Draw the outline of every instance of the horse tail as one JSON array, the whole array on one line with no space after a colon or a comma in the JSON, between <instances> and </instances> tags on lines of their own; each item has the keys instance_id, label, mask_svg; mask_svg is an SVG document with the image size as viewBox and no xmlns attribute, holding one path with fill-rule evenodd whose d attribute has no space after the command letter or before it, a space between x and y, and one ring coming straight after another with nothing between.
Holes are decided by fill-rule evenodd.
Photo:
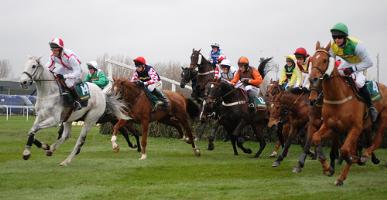
<instances>
[{"instance_id":1,"label":"horse tail","mask_svg":"<svg viewBox=\"0 0 387 200\"><path fill-rule=\"evenodd\" d=\"M262 60L259 65L258 68L258 70L259 72L262 77L263 78L264 78L266 74L265 73L265 68L267 63L271 61L273 57L268 57L270 58L266 58L262 59Z\"/></svg>"},{"instance_id":2,"label":"horse tail","mask_svg":"<svg viewBox=\"0 0 387 200\"><path fill-rule=\"evenodd\" d=\"M126 113L124 109L126 108L125 104L122 101L118 100L119 97L115 95L111 94L106 94L106 114L112 114L119 119L129 120L131 118L124 113Z\"/></svg>"},{"instance_id":3,"label":"horse tail","mask_svg":"<svg viewBox=\"0 0 387 200\"><path fill-rule=\"evenodd\" d=\"M189 115L191 119L198 117L200 113L200 109L199 105L196 104L195 101L190 98L186 98L186 108Z\"/></svg>"}]
</instances>

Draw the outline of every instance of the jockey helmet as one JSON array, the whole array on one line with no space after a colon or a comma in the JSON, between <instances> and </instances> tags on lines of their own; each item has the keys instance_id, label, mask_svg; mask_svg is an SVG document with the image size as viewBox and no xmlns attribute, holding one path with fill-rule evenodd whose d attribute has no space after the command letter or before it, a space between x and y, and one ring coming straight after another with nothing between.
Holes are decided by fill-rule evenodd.
<instances>
[{"instance_id":1,"label":"jockey helmet","mask_svg":"<svg viewBox=\"0 0 387 200\"><path fill-rule=\"evenodd\" d=\"M225 67L229 69L231 67L231 63L230 60L226 59L223 59L220 64L221 67Z\"/></svg>"},{"instance_id":2,"label":"jockey helmet","mask_svg":"<svg viewBox=\"0 0 387 200\"><path fill-rule=\"evenodd\" d=\"M62 39L57 37L55 38L54 38L49 42L50 48L59 48L63 49L64 47L64 43Z\"/></svg>"},{"instance_id":3,"label":"jockey helmet","mask_svg":"<svg viewBox=\"0 0 387 200\"><path fill-rule=\"evenodd\" d=\"M296 49L294 53L295 56L298 57L296 56L301 56L305 58L309 56L305 48L301 47L300 47Z\"/></svg>"},{"instance_id":4,"label":"jockey helmet","mask_svg":"<svg viewBox=\"0 0 387 200\"><path fill-rule=\"evenodd\" d=\"M91 61L87 63L87 65L89 69L92 68L96 69L97 71L99 68L99 67L96 61Z\"/></svg>"},{"instance_id":5,"label":"jockey helmet","mask_svg":"<svg viewBox=\"0 0 387 200\"><path fill-rule=\"evenodd\" d=\"M286 62L293 62L291 63L295 64L295 56L293 55L290 55L286 56Z\"/></svg>"},{"instance_id":6,"label":"jockey helmet","mask_svg":"<svg viewBox=\"0 0 387 200\"><path fill-rule=\"evenodd\" d=\"M134 62L136 66L139 65L146 65L146 61L144 57L141 56L136 58L132 61Z\"/></svg>"},{"instance_id":7,"label":"jockey helmet","mask_svg":"<svg viewBox=\"0 0 387 200\"><path fill-rule=\"evenodd\" d=\"M219 56L217 61L219 62L217 63L221 63L225 58L226 60L226 56L222 55Z\"/></svg>"},{"instance_id":8,"label":"jockey helmet","mask_svg":"<svg viewBox=\"0 0 387 200\"><path fill-rule=\"evenodd\" d=\"M220 45L218 43L215 43L211 44L211 46L212 48L217 47L215 48L220 48Z\"/></svg>"},{"instance_id":9,"label":"jockey helmet","mask_svg":"<svg viewBox=\"0 0 387 200\"><path fill-rule=\"evenodd\" d=\"M338 23L334 25L330 30L332 34L332 36L342 36L347 37L349 32L348 31L348 27L343 23Z\"/></svg>"},{"instance_id":10,"label":"jockey helmet","mask_svg":"<svg viewBox=\"0 0 387 200\"><path fill-rule=\"evenodd\" d=\"M242 56L242 58L241 56L238 60L238 66L240 64L245 65L249 65L249 61L247 57Z\"/></svg>"}]
</instances>

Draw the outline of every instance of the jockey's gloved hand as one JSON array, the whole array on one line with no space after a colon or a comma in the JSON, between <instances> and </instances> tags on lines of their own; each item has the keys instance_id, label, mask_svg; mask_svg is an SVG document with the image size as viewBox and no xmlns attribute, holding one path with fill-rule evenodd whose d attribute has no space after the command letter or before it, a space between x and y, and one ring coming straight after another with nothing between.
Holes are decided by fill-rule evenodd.
<instances>
[{"instance_id":1,"label":"jockey's gloved hand","mask_svg":"<svg viewBox=\"0 0 387 200\"><path fill-rule=\"evenodd\" d=\"M62 74L58 74L55 76L59 79L63 80L64 78Z\"/></svg>"},{"instance_id":2,"label":"jockey's gloved hand","mask_svg":"<svg viewBox=\"0 0 387 200\"><path fill-rule=\"evenodd\" d=\"M249 79L243 79L242 82L247 85L248 83L249 85Z\"/></svg>"},{"instance_id":3,"label":"jockey's gloved hand","mask_svg":"<svg viewBox=\"0 0 387 200\"><path fill-rule=\"evenodd\" d=\"M138 80L136 83L138 86L143 87L145 86L143 81Z\"/></svg>"},{"instance_id":4,"label":"jockey's gloved hand","mask_svg":"<svg viewBox=\"0 0 387 200\"><path fill-rule=\"evenodd\" d=\"M348 67L343 70L344 75L348 76L352 74L352 73L356 71L352 68L354 67Z\"/></svg>"}]
</instances>

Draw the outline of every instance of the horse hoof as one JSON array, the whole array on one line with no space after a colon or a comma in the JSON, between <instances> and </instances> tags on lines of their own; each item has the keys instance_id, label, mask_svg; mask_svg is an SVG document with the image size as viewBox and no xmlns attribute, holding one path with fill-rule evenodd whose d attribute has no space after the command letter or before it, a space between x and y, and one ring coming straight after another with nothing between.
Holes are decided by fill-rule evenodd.
<instances>
[{"instance_id":1,"label":"horse hoof","mask_svg":"<svg viewBox=\"0 0 387 200\"><path fill-rule=\"evenodd\" d=\"M137 148L137 152L141 152L141 148Z\"/></svg>"},{"instance_id":2,"label":"horse hoof","mask_svg":"<svg viewBox=\"0 0 387 200\"><path fill-rule=\"evenodd\" d=\"M273 161L272 167L277 167L281 164L280 163L279 161L275 161L274 163Z\"/></svg>"},{"instance_id":3,"label":"horse hoof","mask_svg":"<svg viewBox=\"0 0 387 200\"><path fill-rule=\"evenodd\" d=\"M254 155L254 158L259 158L260 154L259 155L258 153Z\"/></svg>"},{"instance_id":4,"label":"horse hoof","mask_svg":"<svg viewBox=\"0 0 387 200\"><path fill-rule=\"evenodd\" d=\"M245 153L250 154L252 153L252 150L250 149L246 149Z\"/></svg>"},{"instance_id":5,"label":"horse hoof","mask_svg":"<svg viewBox=\"0 0 387 200\"><path fill-rule=\"evenodd\" d=\"M133 149L137 148L137 145L133 145L131 146L129 147Z\"/></svg>"},{"instance_id":6,"label":"horse hoof","mask_svg":"<svg viewBox=\"0 0 387 200\"><path fill-rule=\"evenodd\" d=\"M343 186L344 182L341 180L336 180L334 184L337 186Z\"/></svg>"},{"instance_id":7,"label":"horse hoof","mask_svg":"<svg viewBox=\"0 0 387 200\"><path fill-rule=\"evenodd\" d=\"M69 164L65 161L64 161L60 163L60 166L67 166Z\"/></svg>"},{"instance_id":8,"label":"horse hoof","mask_svg":"<svg viewBox=\"0 0 387 200\"><path fill-rule=\"evenodd\" d=\"M372 158L371 160L373 164L378 165L380 162L381 161L377 158Z\"/></svg>"},{"instance_id":9,"label":"horse hoof","mask_svg":"<svg viewBox=\"0 0 387 200\"><path fill-rule=\"evenodd\" d=\"M322 173L325 175L329 177L333 176L335 172L333 168L331 166L329 170L326 170Z\"/></svg>"},{"instance_id":10,"label":"horse hoof","mask_svg":"<svg viewBox=\"0 0 387 200\"><path fill-rule=\"evenodd\" d=\"M208 144L208 146L207 150L212 151L214 150L214 144Z\"/></svg>"},{"instance_id":11,"label":"horse hoof","mask_svg":"<svg viewBox=\"0 0 387 200\"><path fill-rule=\"evenodd\" d=\"M271 152L273 153L268 156L271 158L275 158L277 156L277 152Z\"/></svg>"},{"instance_id":12,"label":"horse hoof","mask_svg":"<svg viewBox=\"0 0 387 200\"><path fill-rule=\"evenodd\" d=\"M292 171L294 173L301 173L302 169L299 167L294 167Z\"/></svg>"},{"instance_id":13,"label":"horse hoof","mask_svg":"<svg viewBox=\"0 0 387 200\"><path fill-rule=\"evenodd\" d=\"M141 158L140 156L139 160L143 160L147 159L147 155L145 154L141 154Z\"/></svg>"},{"instance_id":14,"label":"horse hoof","mask_svg":"<svg viewBox=\"0 0 387 200\"><path fill-rule=\"evenodd\" d=\"M48 150L50 149L50 145L46 144L42 144L42 149L47 151Z\"/></svg>"},{"instance_id":15,"label":"horse hoof","mask_svg":"<svg viewBox=\"0 0 387 200\"><path fill-rule=\"evenodd\" d=\"M23 159L26 160L28 160L30 158L31 154L27 154L29 155L23 155Z\"/></svg>"},{"instance_id":16,"label":"horse hoof","mask_svg":"<svg viewBox=\"0 0 387 200\"><path fill-rule=\"evenodd\" d=\"M46 156L52 156L53 154L53 152L49 150L46 151Z\"/></svg>"},{"instance_id":17,"label":"horse hoof","mask_svg":"<svg viewBox=\"0 0 387 200\"><path fill-rule=\"evenodd\" d=\"M195 151L194 152L195 156L199 157L201 155L200 151L201 150L197 148L193 150Z\"/></svg>"},{"instance_id":18,"label":"horse hoof","mask_svg":"<svg viewBox=\"0 0 387 200\"><path fill-rule=\"evenodd\" d=\"M359 165L363 165L368 161L368 157L366 156L361 156L359 161Z\"/></svg>"}]
</instances>

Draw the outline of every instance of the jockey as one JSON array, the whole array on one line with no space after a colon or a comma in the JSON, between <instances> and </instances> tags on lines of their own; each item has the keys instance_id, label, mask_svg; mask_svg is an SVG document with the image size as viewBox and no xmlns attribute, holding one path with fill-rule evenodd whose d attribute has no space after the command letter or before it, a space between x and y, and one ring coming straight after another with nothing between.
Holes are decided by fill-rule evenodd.
<instances>
[{"instance_id":1,"label":"jockey","mask_svg":"<svg viewBox=\"0 0 387 200\"><path fill-rule=\"evenodd\" d=\"M75 110L78 110L82 108L82 104L81 104L78 96L75 90L75 85L81 82L81 62L77 55L73 51L64 48L64 41L60 38L54 38L49 43L52 53L50 57L50 61L47 64L48 69L59 79L64 79L65 84L69 90L75 100L73 102Z\"/></svg>"},{"instance_id":2,"label":"jockey","mask_svg":"<svg viewBox=\"0 0 387 200\"><path fill-rule=\"evenodd\" d=\"M141 57L137 57L137 58L133 60L136 68L136 70L133 74L132 78L131 79L132 82L136 82L139 86L145 87L155 96L161 101L155 101L155 108L157 108L160 104L165 109L167 109L169 105L169 101L167 97L163 94L162 90L157 89L159 88L156 87L162 84L160 82L161 80L158 74L154 69L153 67L146 64L146 62L145 58Z\"/></svg>"},{"instance_id":3,"label":"jockey","mask_svg":"<svg viewBox=\"0 0 387 200\"><path fill-rule=\"evenodd\" d=\"M221 73L220 64L225 58L226 60L226 56L222 55L220 55L217 60L217 64L215 64L214 74L214 78L215 80L221 78Z\"/></svg>"},{"instance_id":4,"label":"jockey","mask_svg":"<svg viewBox=\"0 0 387 200\"><path fill-rule=\"evenodd\" d=\"M86 82L91 82L95 84L101 88L102 89L103 89L108 85L109 81L106 77L105 73L100 69L96 61L91 61L87 63L87 66L89 70L89 75L88 73L84 80Z\"/></svg>"},{"instance_id":5,"label":"jockey","mask_svg":"<svg viewBox=\"0 0 387 200\"><path fill-rule=\"evenodd\" d=\"M377 118L378 113L376 109L372 103L371 96L365 85L366 78L363 71L370 67L372 67L373 63L366 50L364 46L355 39L348 36L348 29L346 25L342 23L337 23L330 30L332 35L333 41L331 44L330 54L335 58L337 56L344 60L338 67L340 75L345 76L350 76L355 80L356 85L359 89L359 94L363 97L366 102L368 108L371 115L372 121L375 122Z\"/></svg>"},{"instance_id":6,"label":"jockey","mask_svg":"<svg viewBox=\"0 0 387 200\"><path fill-rule=\"evenodd\" d=\"M249 97L249 107L251 108L255 108L254 98L259 94L259 86L262 82L262 78L258 70L253 67L249 66L249 61L247 57L243 56L239 58L238 63L238 70L235 74L234 78L230 81L234 86L237 82L241 82L245 85L244 88L246 90Z\"/></svg>"},{"instance_id":7,"label":"jockey","mask_svg":"<svg viewBox=\"0 0 387 200\"><path fill-rule=\"evenodd\" d=\"M231 64L230 60L226 59L225 59L220 62L220 68L221 70L220 77L226 80L231 81L234 77L236 71L231 65Z\"/></svg>"},{"instance_id":8,"label":"jockey","mask_svg":"<svg viewBox=\"0 0 387 200\"><path fill-rule=\"evenodd\" d=\"M210 53L210 62L214 65L218 64L218 59L222 54L222 50L220 48L218 43L213 43L211 46L212 49Z\"/></svg>"},{"instance_id":9,"label":"jockey","mask_svg":"<svg viewBox=\"0 0 387 200\"><path fill-rule=\"evenodd\" d=\"M296 58L297 66L301 73L301 87L306 89L309 90L310 83L309 78L309 64L310 60L309 59L309 55L306 50L305 48L301 47L295 50L294 54Z\"/></svg>"},{"instance_id":10,"label":"jockey","mask_svg":"<svg viewBox=\"0 0 387 200\"><path fill-rule=\"evenodd\" d=\"M279 83L283 88L296 88L300 86L301 84L301 74L300 70L296 66L296 58L294 55L290 55L286 57L286 65L282 68Z\"/></svg>"}]
</instances>

